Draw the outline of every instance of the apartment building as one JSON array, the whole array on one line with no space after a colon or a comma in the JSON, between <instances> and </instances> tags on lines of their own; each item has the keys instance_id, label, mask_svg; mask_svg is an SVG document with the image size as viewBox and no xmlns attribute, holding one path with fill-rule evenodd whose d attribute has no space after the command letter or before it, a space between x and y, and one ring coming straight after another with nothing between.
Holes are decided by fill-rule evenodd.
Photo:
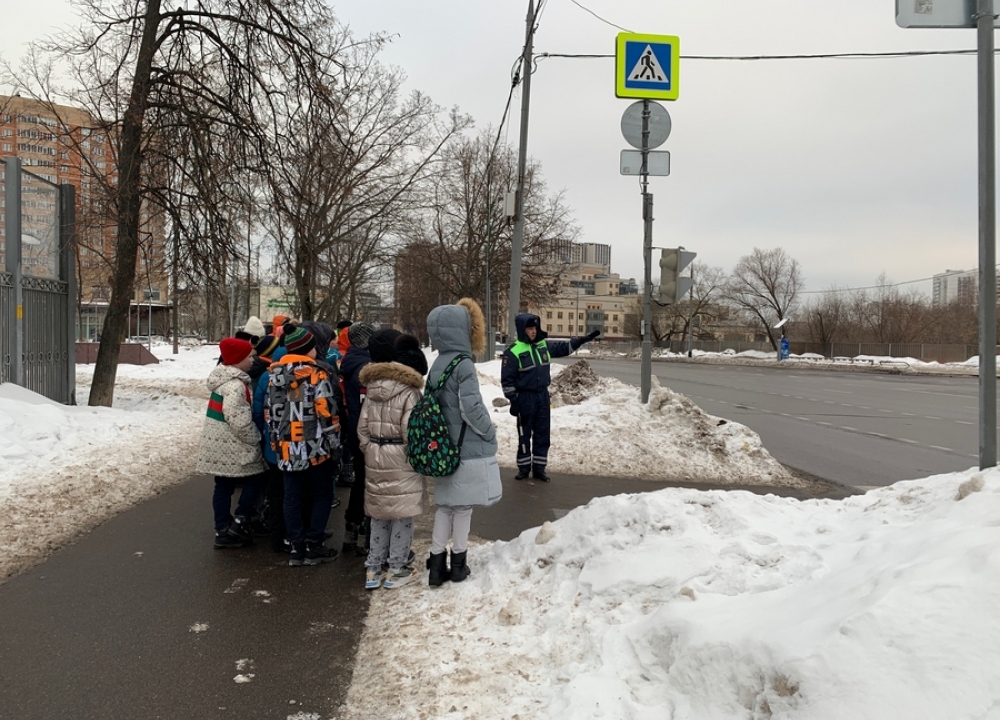
<instances>
[{"instance_id":1,"label":"apartment building","mask_svg":"<svg viewBox=\"0 0 1000 720\"><path fill-rule=\"evenodd\" d=\"M52 183L74 185L77 192L77 261L78 309L77 338L94 339L100 334L110 297L115 241L115 220L110 210L109 193L116 180L113 142L87 112L79 108L59 105L52 106L27 98L0 95L0 158L19 157L23 169ZM165 226L162 217L144 214L140 235L140 249L129 334L147 334L151 327L164 329L169 311L167 299L169 285L165 261L166 253ZM39 249L56 234L54 192L47 186L29 178L24 182L22 219L24 226L24 271L28 274L45 274L49 260ZM0 264L3 260L3 224L0 220Z\"/></svg>"},{"instance_id":2,"label":"apartment building","mask_svg":"<svg viewBox=\"0 0 1000 720\"><path fill-rule=\"evenodd\" d=\"M965 271L959 270L947 270L943 273L933 276L932 301L933 305L944 305L959 299L976 303L978 298L978 269ZM1000 290L1000 277L996 285Z\"/></svg>"}]
</instances>

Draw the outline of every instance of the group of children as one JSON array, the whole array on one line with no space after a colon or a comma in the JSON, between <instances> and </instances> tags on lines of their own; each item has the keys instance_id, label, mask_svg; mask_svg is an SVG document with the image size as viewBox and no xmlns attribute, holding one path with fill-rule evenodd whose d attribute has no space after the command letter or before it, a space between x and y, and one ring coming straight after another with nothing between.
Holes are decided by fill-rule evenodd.
<instances>
[{"instance_id":1,"label":"group of children","mask_svg":"<svg viewBox=\"0 0 1000 720\"><path fill-rule=\"evenodd\" d=\"M494 426L481 395L472 356L485 348L485 321L476 301L464 299L457 304L437 307L428 315L427 330L438 357L430 368L416 337L362 323L341 322L335 330L324 322L290 322L278 317L269 335L258 318L251 318L237 336L220 341L220 361L207 380L210 396L199 452L197 471L214 475L215 548L252 545L254 535L271 535L273 550L289 553L289 566L314 565L334 560L340 553L325 544L338 476L352 487L345 516L346 534L342 548L366 555L365 588L397 588L418 578L411 550L414 518L427 509L430 479L414 471L407 460L407 428L411 412L427 387L434 389L453 440L461 445L461 463L454 474L433 479L436 508L430 555L426 563L431 587L468 578L467 547L473 506L491 506L502 497ZM243 486L233 515L232 498L239 484Z\"/></svg>"}]
</instances>

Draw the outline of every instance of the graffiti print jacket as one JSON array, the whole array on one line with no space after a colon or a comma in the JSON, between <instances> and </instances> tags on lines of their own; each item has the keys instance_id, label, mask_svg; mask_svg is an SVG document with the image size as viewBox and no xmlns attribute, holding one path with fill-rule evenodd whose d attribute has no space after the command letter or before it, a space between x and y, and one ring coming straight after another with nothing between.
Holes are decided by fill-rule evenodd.
<instances>
[{"instance_id":1,"label":"graffiti print jacket","mask_svg":"<svg viewBox=\"0 0 1000 720\"><path fill-rule=\"evenodd\" d=\"M340 442L340 421L334 385L336 378L309 356L288 354L271 365L265 412L272 448L276 451L278 468L284 471L300 471L331 460L339 463L341 453Z\"/></svg>"}]
</instances>

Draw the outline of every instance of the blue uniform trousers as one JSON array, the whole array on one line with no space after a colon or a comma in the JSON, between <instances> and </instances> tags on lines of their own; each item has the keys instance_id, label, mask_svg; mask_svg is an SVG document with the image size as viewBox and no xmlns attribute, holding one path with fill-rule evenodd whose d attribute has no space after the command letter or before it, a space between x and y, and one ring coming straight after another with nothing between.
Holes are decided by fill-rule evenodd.
<instances>
[{"instance_id":1,"label":"blue uniform trousers","mask_svg":"<svg viewBox=\"0 0 1000 720\"><path fill-rule=\"evenodd\" d=\"M548 390L541 392L519 392L517 397L518 409L517 423L518 427L518 439L517 462L519 470L544 471L547 463L547 457L550 445L550 400Z\"/></svg>"}]
</instances>

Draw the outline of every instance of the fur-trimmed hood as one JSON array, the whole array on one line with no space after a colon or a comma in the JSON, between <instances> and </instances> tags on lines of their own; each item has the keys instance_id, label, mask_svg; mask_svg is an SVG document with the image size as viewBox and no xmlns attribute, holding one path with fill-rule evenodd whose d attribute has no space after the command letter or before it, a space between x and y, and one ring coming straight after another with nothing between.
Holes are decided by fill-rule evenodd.
<instances>
[{"instance_id":1,"label":"fur-trimmed hood","mask_svg":"<svg viewBox=\"0 0 1000 720\"><path fill-rule=\"evenodd\" d=\"M422 389L424 385L424 378L413 369L396 362L372 363L367 365L360 371L359 380L367 389L367 398L382 402L409 388Z\"/></svg>"},{"instance_id":2,"label":"fur-trimmed hood","mask_svg":"<svg viewBox=\"0 0 1000 720\"><path fill-rule=\"evenodd\" d=\"M418 372L406 366L396 362L372 363L364 367L361 371L359 377L363 385L368 386L378 380L393 380L420 389L424 387L424 379Z\"/></svg>"},{"instance_id":3,"label":"fur-trimmed hood","mask_svg":"<svg viewBox=\"0 0 1000 720\"><path fill-rule=\"evenodd\" d=\"M427 330L433 345L440 353L451 352L458 352L470 355L478 355L486 349L485 320L482 310L476 301L469 298L462 298L457 304L440 306L431 311L427 320Z\"/></svg>"}]
</instances>

